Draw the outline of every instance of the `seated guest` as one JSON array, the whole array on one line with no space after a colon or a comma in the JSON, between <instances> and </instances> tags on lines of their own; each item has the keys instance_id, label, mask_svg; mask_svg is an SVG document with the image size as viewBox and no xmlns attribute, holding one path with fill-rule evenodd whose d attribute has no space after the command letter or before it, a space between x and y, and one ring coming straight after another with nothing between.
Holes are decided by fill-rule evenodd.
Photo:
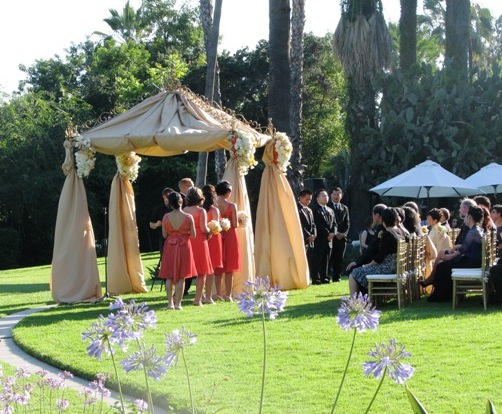
<instances>
[{"instance_id":1,"label":"seated guest","mask_svg":"<svg viewBox=\"0 0 502 414\"><path fill-rule=\"evenodd\" d=\"M483 224L483 228L487 231L492 230L496 230L496 225L494 224L490 214L491 210L491 203L488 197L487 196L479 195L480 196L475 196L473 199L476 204L482 208L488 213L485 217Z\"/></svg>"},{"instance_id":2,"label":"seated guest","mask_svg":"<svg viewBox=\"0 0 502 414\"><path fill-rule=\"evenodd\" d=\"M360 243L360 253L363 254L367 249L375 237L375 235L373 219L370 215L365 219L364 224L364 229L361 231L359 239Z\"/></svg>"},{"instance_id":3,"label":"seated guest","mask_svg":"<svg viewBox=\"0 0 502 414\"><path fill-rule=\"evenodd\" d=\"M401 207L394 207L394 210L397 212L398 216L397 226L401 228L408 236L410 235L410 231L404 226L405 216L405 212L403 208Z\"/></svg>"},{"instance_id":4,"label":"seated guest","mask_svg":"<svg viewBox=\"0 0 502 414\"><path fill-rule=\"evenodd\" d=\"M413 235L420 236L422 233L421 223L420 220L420 216L412 207L408 206L403 206L402 208L404 212L405 217L403 223L404 226L413 237Z\"/></svg>"},{"instance_id":5,"label":"seated guest","mask_svg":"<svg viewBox=\"0 0 502 414\"><path fill-rule=\"evenodd\" d=\"M373 207L372 216L373 220L375 237L373 237L372 241L368 245L367 249L354 261L349 264L346 269L347 272L354 268L359 267L363 265L371 262L373 258L378 252L379 248L380 240L377 236L380 232L385 230L382 224L382 215L383 211L388 207L383 204L378 204Z\"/></svg>"},{"instance_id":6,"label":"seated guest","mask_svg":"<svg viewBox=\"0 0 502 414\"><path fill-rule=\"evenodd\" d=\"M444 227L445 227L447 231L451 230L451 228L449 222L450 216L450 212L446 207L445 209L444 207L439 209L441 213L441 215L440 224Z\"/></svg>"},{"instance_id":7,"label":"seated guest","mask_svg":"<svg viewBox=\"0 0 502 414\"><path fill-rule=\"evenodd\" d=\"M395 208L386 208L382 213L382 220L385 231L380 232L378 236L380 241L378 253L376 254L371 262L353 270L349 276L349 287L351 296L356 293L367 289L368 282L366 276L372 274L391 274L396 272L396 261L398 242L400 240L408 240L408 234L398 225L398 214Z\"/></svg>"},{"instance_id":8,"label":"seated guest","mask_svg":"<svg viewBox=\"0 0 502 414\"><path fill-rule=\"evenodd\" d=\"M442 209L434 208L427 213L427 226L430 228L429 233L429 237L434 245L437 251L446 250L451 249L452 245L451 239L448 235L446 228L442 225L441 221L442 217Z\"/></svg>"},{"instance_id":9,"label":"seated guest","mask_svg":"<svg viewBox=\"0 0 502 414\"><path fill-rule=\"evenodd\" d=\"M405 203L404 202L403 207L409 207L413 209L416 213L420 215L420 211L418 205L413 201L409 201Z\"/></svg>"},{"instance_id":10,"label":"seated guest","mask_svg":"<svg viewBox=\"0 0 502 414\"><path fill-rule=\"evenodd\" d=\"M460 247L455 246L453 250L448 250L443 257L443 261L437 265L433 283L434 289L432 295L427 299L432 302L449 301L452 299L452 291L453 285L451 275L453 268L475 268L481 266L481 258L483 230L482 225L485 213L481 207L475 206L469 208L465 223L469 229L464 241Z\"/></svg>"}]
</instances>

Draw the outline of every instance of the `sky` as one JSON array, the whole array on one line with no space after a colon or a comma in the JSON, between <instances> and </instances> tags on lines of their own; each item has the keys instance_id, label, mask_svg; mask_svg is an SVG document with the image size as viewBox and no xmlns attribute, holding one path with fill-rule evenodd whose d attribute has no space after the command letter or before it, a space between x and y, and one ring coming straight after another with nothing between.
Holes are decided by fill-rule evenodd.
<instances>
[{"instance_id":1,"label":"sky","mask_svg":"<svg viewBox=\"0 0 502 414\"><path fill-rule=\"evenodd\" d=\"M110 33L111 31L103 19L110 16L109 9L122 10L127 0L7 0L2 3L2 11L0 18L0 90L9 94L17 88L18 82L24 78L24 73L18 70L20 64L30 67L37 59L48 59L56 55L65 56L65 49L74 44L82 42L95 31ZM232 52L244 46L254 48L259 40L268 38L268 0L223 0L220 34L223 38L220 50L226 49ZM306 0L306 18L305 31L321 36L334 31L340 16L339 0ZM382 0L385 18L389 22L397 22L399 18L399 0ZM493 15L498 18L502 13L502 0L476 0L478 4L491 10ZM130 4L137 9L140 5L142 0L130 0ZM199 4L197 0L190 0L195 5Z\"/></svg>"}]
</instances>

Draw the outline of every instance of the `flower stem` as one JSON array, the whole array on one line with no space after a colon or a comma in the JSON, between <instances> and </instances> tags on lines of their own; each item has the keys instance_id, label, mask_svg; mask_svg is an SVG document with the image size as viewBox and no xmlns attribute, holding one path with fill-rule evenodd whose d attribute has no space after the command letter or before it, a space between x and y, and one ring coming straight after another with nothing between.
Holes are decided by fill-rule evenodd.
<instances>
[{"instance_id":1,"label":"flower stem","mask_svg":"<svg viewBox=\"0 0 502 414\"><path fill-rule=\"evenodd\" d=\"M114 356L113 351L113 350L109 341L107 339L107 345L108 345L112 361L115 373L116 380L117 380L121 406L122 408L122 412L125 413L126 411L125 412L124 400L120 381Z\"/></svg>"},{"instance_id":2,"label":"flower stem","mask_svg":"<svg viewBox=\"0 0 502 414\"><path fill-rule=\"evenodd\" d=\"M379 384L371 401L365 413L366 414L369 412L372 405L380 389L384 379L387 372L387 368L385 368L383 374L382 372L382 377Z\"/></svg>"},{"instance_id":3,"label":"flower stem","mask_svg":"<svg viewBox=\"0 0 502 414\"><path fill-rule=\"evenodd\" d=\"M191 403L192 413L195 414L195 410L192 391L190 381L188 368L186 360L184 353L183 347L182 346L181 351L185 367L187 379L188 386L190 398Z\"/></svg>"},{"instance_id":4,"label":"flower stem","mask_svg":"<svg viewBox=\"0 0 502 414\"><path fill-rule=\"evenodd\" d=\"M331 414L334 414L338 399L340 395L348 369L355 343L355 341L357 330L355 327L351 346L347 360L344 372L341 381L335 400L332 407Z\"/></svg>"},{"instance_id":5,"label":"flower stem","mask_svg":"<svg viewBox=\"0 0 502 414\"><path fill-rule=\"evenodd\" d=\"M144 365L143 367L143 371L144 371L147 394L149 409L150 414L154 414L153 401L151 391L149 385L147 370L146 369ZM144 354L143 349L139 340L140 339L136 339L139 351L142 353L142 358L144 358Z\"/></svg>"},{"instance_id":6,"label":"flower stem","mask_svg":"<svg viewBox=\"0 0 502 414\"><path fill-rule=\"evenodd\" d=\"M262 380L261 393L260 404L259 413L261 414L263 410L264 391L265 385L266 362L266 352L267 346L266 337L265 320L265 316L264 303L262 300L261 307L262 307L261 311L262 319L263 341L264 348L263 349L263 365Z\"/></svg>"}]
</instances>

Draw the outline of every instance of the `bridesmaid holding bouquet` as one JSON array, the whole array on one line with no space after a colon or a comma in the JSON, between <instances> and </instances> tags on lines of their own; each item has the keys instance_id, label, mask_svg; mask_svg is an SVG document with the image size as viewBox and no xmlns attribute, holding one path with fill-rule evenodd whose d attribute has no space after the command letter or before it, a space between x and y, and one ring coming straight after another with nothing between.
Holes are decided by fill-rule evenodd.
<instances>
[{"instance_id":1,"label":"bridesmaid holding bouquet","mask_svg":"<svg viewBox=\"0 0 502 414\"><path fill-rule=\"evenodd\" d=\"M168 197L168 201L172 211L164 215L162 222L162 229L163 237L166 239L164 244L159 277L166 280L166 291L168 302L168 309L182 310L181 302L186 278L190 278L197 274L194 262L190 237L195 237L195 228L192 216L183 212L181 208L183 201L181 195L176 192L171 192ZM173 284L175 287L175 301L173 304Z\"/></svg>"},{"instance_id":2,"label":"bridesmaid holding bouquet","mask_svg":"<svg viewBox=\"0 0 502 414\"><path fill-rule=\"evenodd\" d=\"M213 269L221 268L223 267L222 256L222 229L220 223L220 216L218 208L216 206L216 194L214 186L209 184L202 188L204 198L203 207L207 213L208 226L211 231L212 235L208 240L209 253ZM214 304L212 297L212 292L214 284L214 273L206 276L205 296L203 299L203 303Z\"/></svg>"},{"instance_id":3,"label":"bridesmaid holding bouquet","mask_svg":"<svg viewBox=\"0 0 502 414\"><path fill-rule=\"evenodd\" d=\"M202 192L198 187L191 187L188 192L186 199L186 206L183 211L192 216L195 224L196 232L196 236L192 240L192 244L195 266L197 270L197 278L195 298L193 304L196 306L202 306L202 298L207 274L212 275L214 272L209 253L208 240L211 236L211 232L207 225L207 217L206 210L201 207L204 200Z\"/></svg>"},{"instance_id":4,"label":"bridesmaid holding bouquet","mask_svg":"<svg viewBox=\"0 0 502 414\"><path fill-rule=\"evenodd\" d=\"M228 201L231 194L232 188L228 181L222 181L216 185L217 203L223 229L222 244L223 253L222 256L222 267L218 267L215 271L216 275L215 279L217 299L222 298L221 294L223 276L225 279L225 294L222 299L228 301L232 301L231 292L232 292L233 272L241 270L241 265L240 248L236 228L238 224L237 219L237 207L235 203Z\"/></svg>"}]
</instances>

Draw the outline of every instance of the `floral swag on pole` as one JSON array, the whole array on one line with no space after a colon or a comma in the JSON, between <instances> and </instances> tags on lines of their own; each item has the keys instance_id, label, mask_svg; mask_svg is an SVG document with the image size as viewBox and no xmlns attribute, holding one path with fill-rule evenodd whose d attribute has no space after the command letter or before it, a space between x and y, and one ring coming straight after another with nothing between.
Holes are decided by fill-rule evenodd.
<instances>
[{"instance_id":1,"label":"floral swag on pole","mask_svg":"<svg viewBox=\"0 0 502 414\"><path fill-rule=\"evenodd\" d=\"M233 157L236 161L238 170L241 175L246 175L250 169L252 169L258 164L254 157L255 151L256 149L253 137L242 132L233 131L228 138L230 145L230 151Z\"/></svg>"},{"instance_id":2,"label":"floral swag on pole","mask_svg":"<svg viewBox=\"0 0 502 414\"><path fill-rule=\"evenodd\" d=\"M75 155L75 160L77 169L76 171L78 178L88 177L92 169L94 169L96 157L95 156L95 151L91 144L89 139L80 135L76 135L74 146L78 149Z\"/></svg>"},{"instance_id":3,"label":"floral swag on pole","mask_svg":"<svg viewBox=\"0 0 502 414\"><path fill-rule=\"evenodd\" d=\"M139 165L141 158L134 152L129 152L116 156L116 162L119 174L124 178L132 182L133 182L137 179L139 171Z\"/></svg>"},{"instance_id":4,"label":"floral swag on pole","mask_svg":"<svg viewBox=\"0 0 502 414\"><path fill-rule=\"evenodd\" d=\"M277 132L274 136L275 141L273 150L274 156L274 162L283 173L286 173L287 168L290 164L290 160L293 148L289 138L285 133Z\"/></svg>"}]
</instances>

